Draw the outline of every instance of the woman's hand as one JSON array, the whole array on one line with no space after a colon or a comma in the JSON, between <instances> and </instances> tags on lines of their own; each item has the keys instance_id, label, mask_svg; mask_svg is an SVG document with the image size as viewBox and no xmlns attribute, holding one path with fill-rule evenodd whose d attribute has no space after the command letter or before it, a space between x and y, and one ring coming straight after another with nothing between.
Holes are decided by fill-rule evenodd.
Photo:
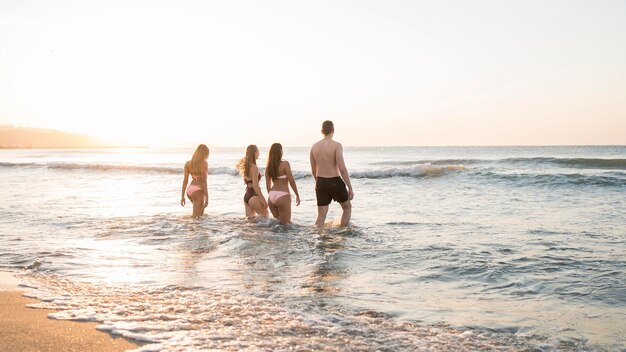
<instances>
[{"instance_id":1,"label":"woman's hand","mask_svg":"<svg viewBox=\"0 0 626 352\"><path fill-rule=\"evenodd\" d=\"M205 194L205 198L203 206L205 209L208 205L209 201L208 193L206 196Z\"/></svg>"},{"instance_id":2,"label":"woman's hand","mask_svg":"<svg viewBox=\"0 0 626 352\"><path fill-rule=\"evenodd\" d=\"M264 197L260 197L260 198L262 205L263 209L267 208L268 206L268 204Z\"/></svg>"},{"instance_id":3,"label":"woman's hand","mask_svg":"<svg viewBox=\"0 0 626 352\"><path fill-rule=\"evenodd\" d=\"M181 200L180 202L181 206L182 206L184 207L186 203L185 198L184 196L181 196Z\"/></svg>"},{"instance_id":4,"label":"woman's hand","mask_svg":"<svg viewBox=\"0 0 626 352\"><path fill-rule=\"evenodd\" d=\"M296 194L296 206L299 206L300 202L300 198L299 195Z\"/></svg>"}]
</instances>

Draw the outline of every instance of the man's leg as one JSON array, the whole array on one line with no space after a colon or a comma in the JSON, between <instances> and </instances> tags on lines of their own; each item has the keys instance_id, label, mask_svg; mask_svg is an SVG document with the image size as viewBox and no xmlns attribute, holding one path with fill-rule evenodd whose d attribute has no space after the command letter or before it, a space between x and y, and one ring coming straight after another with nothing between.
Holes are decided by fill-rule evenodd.
<instances>
[{"instance_id":1,"label":"man's leg","mask_svg":"<svg viewBox=\"0 0 626 352\"><path fill-rule=\"evenodd\" d=\"M323 227L326 217L328 210L328 206L319 206L317 207L318 211L318 214L317 219L315 223L315 225L319 228Z\"/></svg>"},{"instance_id":2,"label":"man's leg","mask_svg":"<svg viewBox=\"0 0 626 352\"><path fill-rule=\"evenodd\" d=\"M349 199L348 201L341 203L340 204L343 210L343 213L341 219L341 227L346 227L348 224L351 218L351 202Z\"/></svg>"}]
</instances>

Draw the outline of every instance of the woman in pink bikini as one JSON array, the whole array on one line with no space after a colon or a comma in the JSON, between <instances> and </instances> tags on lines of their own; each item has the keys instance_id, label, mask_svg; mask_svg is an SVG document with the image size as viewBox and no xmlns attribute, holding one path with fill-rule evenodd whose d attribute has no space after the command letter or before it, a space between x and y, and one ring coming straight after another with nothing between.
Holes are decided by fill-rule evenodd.
<instances>
[{"instance_id":1,"label":"woman in pink bikini","mask_svg":"<svg viewBox=\"0 0 626 352\"><path fill-rule=\"evenodd\" d=\"M274 143L270 148L267 165L265 172L266 180L266 184L268 192L269 207L274 217L278 219L281 225L290 223L291 215L291 197L289 189L290 184L296 196L296 206L300 205L300 200L299 195L295 181L293 177L289 162L282 160L283 152L282 144Z\"/></svg>"},{"instance_id":2,"label":"woman in pink bikini","mask_svg":"<svg viewBox=\"0 0 626 352\"><path fill-rule=\"evenodd\" d=\"M198 218L203 215L204 210L208 204L208 190L207 186L209 149L205 144L200 144L195 151L191 159L184 164L184 177L181 194L181 205L185 207L185 193L193 205L193 218ZM189 176L190 174L192 178L191 184L187 187Z\"/></svg>"},{"instance_id":3,"label":"woman in pink bikini","mask_svg":"<svg viewBox=\"0 0 626 352\"><path fill-rule=\"evenodd\" d=\"M245 184L246 184L246 192L243 199L245 207L245 211L246 217L252 217L256 214L267 219L268 216L267 203L260 189L259 182L261 178L261 174L258 169L256 162L259 155L259 151L256 145L249 145L246 150L245 157L240 160L237 164L237 168L242 176Z\"/></svg>"}]
</instances>

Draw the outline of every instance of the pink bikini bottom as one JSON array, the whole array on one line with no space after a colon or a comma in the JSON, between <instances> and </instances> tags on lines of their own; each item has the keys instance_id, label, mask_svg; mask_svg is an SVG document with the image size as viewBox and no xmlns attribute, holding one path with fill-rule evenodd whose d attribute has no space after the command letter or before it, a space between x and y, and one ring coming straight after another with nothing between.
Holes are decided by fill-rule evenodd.
<instances>
[{"instance_id":1,"label":"pink bikini bottom","mask_svg":"<svg viewBox=\"0 0 626 352\"><path fill-rule=\"evenodd\" d=\"M187 189L187 194L191 199L192 194L197 191L200 190L202 190L202 188L196 185L192 185L194 184L190 185L189 185Z\"/></svg>"},{"instance_id":2,"label":"pink bikini bottom","mask_svg":"<svg viewBox=\"0 0 626 352\"><path fill-rule=\"evenodd\" d=\"M273 191L269 191L268 195L269 201L275 204L277 200L284 196L291 194L288 192L281 191L277 191L271 190Z\"/></svg>"}]
</instances>

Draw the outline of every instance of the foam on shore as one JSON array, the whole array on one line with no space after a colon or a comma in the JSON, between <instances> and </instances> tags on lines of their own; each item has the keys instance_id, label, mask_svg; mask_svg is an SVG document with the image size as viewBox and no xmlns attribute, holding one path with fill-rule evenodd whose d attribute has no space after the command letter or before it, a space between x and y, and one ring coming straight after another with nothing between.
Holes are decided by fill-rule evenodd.
<instances>
[{"instance_id":1,"label":"foam on shore","mask_svg":"<svg viewBox=\"0 0 626 352\"><path fill-rule=\"evenodd\" d=\"M47 316L55 311L51 310L26 308L26 305L37 303L36 300L24 297L18 285L20 281L14 274L6 272L0 272L0 346L8 351L82 351L86 350L93 351L123 351L137 348L138 345L120 337L113 337L109 334L96 330L97 323L82 323L70 321L60 321L51 319Z\"/></svg>"}]
</instances>

